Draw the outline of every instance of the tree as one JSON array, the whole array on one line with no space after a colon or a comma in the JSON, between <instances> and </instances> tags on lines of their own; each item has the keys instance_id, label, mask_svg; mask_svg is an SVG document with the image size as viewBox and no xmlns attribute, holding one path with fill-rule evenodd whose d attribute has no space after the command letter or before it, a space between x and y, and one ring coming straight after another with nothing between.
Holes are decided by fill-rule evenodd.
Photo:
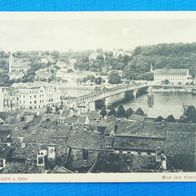
<instances>
[{"instance_id":1,"label":"tree","mask_svg":"<svg viewBox=\"0 0 196 196\"><path fill-rule=\"evenodd\" d=\"M188 106L188 107L184 109L184 112L180 119L182 120L180 121L189 122L196 122L196 110L194 106Z\"/></svg>"},{"instance_id":2,"label":"tree","mask_svg":"<svg viewBox=\"0 0 196 196\"><path fill-rule=\"evenodd\" d=\"M97 55L96 59L102 61L100 62L104 62L104 58L103 55Z\"/></svg>"},{"instance_id":3,"label":"tree","mask_svg":"<svg viewBox=\"0 0 196 196\"><path fill-rule=\"evenodd\" d=\"M102 99L95 101L95 108L99 110L100 109L102 109L105 105L105 104L104 100L100 100Z\"/></svg>"},{"instance_id":4,"label":"tree","mask_svg":"<svg viewBox=\"0 0 196 196\"><path fill-rule=\"evenodd\" d=\"M115 108L111 106L108 113L108 116L112 116L112 115L116 116L116 112Z\"/></svg>"},{"instance_id":5,"label":"tree","mask_svg":"<svg viewBox=\"0 0 196 196\"><path fill-rule=\"evenodd\" d=\"M123 106L124 105L119 105L118 109L117 110L116 114L118 118L122 118L125 117L125 112L126 112Z\"/></svg>"},{"instance_id":6,"label":"tree","mask_svg":"<svg viewBox=\"0 0 196 196\"><path fill-rule=\"evenodd\" d=\"M127 109L125 113L126 118L130 117L133 113L134 112L132 108L131 107Z\"/></svg>"},{"instance_id":7,"label":"tree","mask_svg":"<svg viewBox=\"0 0 196 196\"><path fill-rule=\"evenodd\" d=\"M164 120L165 119L161 116L158 116L157 119L156 117L154 121L156 122L160 122Z\"/></svg>"},{"instance_id":8,"label":"tree","mask_svg":"<svg viewBox=\"0 0 196 196\"><path fill-rule=\"evenodd\" d=\"M169 85L170 83L168 79L167 79L163 81L162 84Z\"/></svg>"},{"instance_id":9,"label":"tree","mask_svg":"<svg viewBox=\"0 0 196 196\"><path fill-rule=\"evenodd\" d=\"M175 122L176 121L173 115L169 115L165 120L168 122Z\"/></svg>"},{"instance_id":10,"label":"tree","mask_svg":"<svg viewBox=\"0 0 196 196\"><path fill-rule=\"evenodd\" d=\"M69 69L68 68L67 73L73 73L74 72L73 69Z\"/></svg>"},{"instance_id":11,"label":"tree","mask_svg":"<svg viewBox=\"0 0 196 196\"><path fill-rule=\"evenodd\" d=\"M99 77L95 79L95 83L99 85L100 84L101 84L103 80L102 77Z\"/></svg>"},{"instance_id":12,"label":"tree","mask_svg":"<svg viewBox=\"0 0 196 196\"><path fill-rule=\"evenodd\" d=\"M117 71L111 71L108 77L108 82L111 84L117 84L122 83L121 77Z\"/></svg>"},{"instance_id":13,"label":"tree","mask_svg":"<svg viewBox=\"0 0 196 196\"><path fill-rule=\"evenodd\" d=\"M105 106L101 109L100 113L103 118L107 115L107 111Z\"/></svg>"},{"instance_id":14,"label":"tree","mask_svg":"<svg viewBox=\"0 0 196 196\"><path fill-rule=\"evenodd\" d=\"M142 108L137 108L136 112L135 113L135 114L140 115L144 115L144 110L143 112Z\"/></svg>"}]
</instances>

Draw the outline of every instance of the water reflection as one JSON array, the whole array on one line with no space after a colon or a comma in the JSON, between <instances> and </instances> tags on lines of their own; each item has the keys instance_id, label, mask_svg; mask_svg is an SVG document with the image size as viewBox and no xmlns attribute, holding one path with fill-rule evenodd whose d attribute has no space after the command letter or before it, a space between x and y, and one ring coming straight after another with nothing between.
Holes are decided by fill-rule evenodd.
<instances>
[{"instance_id":1,"label":"water reflection","mask_svg":"<svg viewBox=\"0 0 196 196\"><path fill-rule=\"evenodd\" d=\"M170 93L166 92L162 93L158 92L160 93L153 93L154 97L154 102L152 106L153 107L149 107L148 100L148 95L144 95L136 99L126 103L123 103L124 107L126 108L130 107L135 110L139 107L141 107L149 117L153 117L154 118L160 115L164 117L166 117L171 114L176 118L178 118L181 116L183 109L182 105L192 105L196 106L196 96L192 95L193 94L177 93Z\"/></svg>"}]
</instances>

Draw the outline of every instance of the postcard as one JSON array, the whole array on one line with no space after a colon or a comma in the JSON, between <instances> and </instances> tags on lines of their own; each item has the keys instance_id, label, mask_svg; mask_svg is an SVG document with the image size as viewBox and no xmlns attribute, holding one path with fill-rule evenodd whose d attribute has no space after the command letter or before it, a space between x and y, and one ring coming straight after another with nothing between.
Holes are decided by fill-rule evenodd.
<instances>
[{"instance_id":1,"label":"postcard","mask_svg":"<svg viewBox=\"0 0 196 196\"><path fill-rule=\"evenodd\" d=\"M0 12L0 182L157 182L180 181L196 181L196 35L196 12L154 12Z\"/></svg>"}]
</instances>

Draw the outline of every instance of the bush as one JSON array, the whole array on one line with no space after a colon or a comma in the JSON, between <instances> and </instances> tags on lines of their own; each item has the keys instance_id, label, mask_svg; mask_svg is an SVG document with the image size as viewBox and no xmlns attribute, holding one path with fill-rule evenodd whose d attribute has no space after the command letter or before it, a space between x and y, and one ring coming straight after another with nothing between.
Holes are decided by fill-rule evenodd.
<instances>
[{"instance_id":1,"label":"bush","mask_svg":"<svg viewBox=\"0 0 196 196\"><path fill-rule=\"evenodd\" d=\"M161 116L158 116L157 119L156 117L154 121L156 122L160 122L164 120L165 119Z\"/></svg>"},{"instance_id":2,"label":"bush","mask_svg":"<svg viewBox=\"0 0 196 196\"><path fill-rule=\"evenodd\" d=\"M130 117L134 112L132 108L128 108L125 113L126 118Z\"/></svg>"},{"instance_id":3,"label":"bush","mask_svg":"<svg viewBox=\"0 0 196 196\"><path fill-rule=\"evenodd\" d=\"M125 117L125 112L126 112L123 106L121 105L120 104L117 110L116 115L118 118L122 118Z\"/></svg>"},{"instance_id":4,"label":"bush","mask_svg":"<svg viewBox=\"0 0 196 196\"><path fill-rule=\"evenodd\" d=\"M25 119L25 118L23 115L20 119L22 123Z\"/></svg>"},{"instance_id":5,"label":"bush","mask_svg":"<svg viewBox=\"0 0 196 196\"><path fill-rule=\"evenodd\" d=\"M103 107L100 112L100 114L103 118L104 117L107 115L106 107Z\"/></svg>"},{"instance_id":6,"label":"bush","mask_svg":"<svg viewBox=\"0 0 196 196\"><path fill-rule=\"evenodd\" d=\"M168 122L175 122L176 120L173 115L169 115L165 120Z\"/></svg>"},{"instance_id":7,"label":"bush","mask_svg":"<svg viewBox=\"0 0 196 196\"><path fill-rule=\"evenodd\" d=\"M135 114L140 115L144 116L142 115L144 115L144 110L143 112L142 108L137 108L136 112L135 113Z\"/></svg>"},{"instance_id":8,"label":"bush","mask_svg":"<svg viewBox=\"0 0 196 196\"><path fill-rule=\"evenodd\" d=\"M117 84L122 83L121 77L117 71L111 71L111 72L108 77L108 82L111 84Z\"/></svg>"},{"instance_id":9,"label":"bush","mask_svg":"<svg viewBox=\"0 0 196 196\"><path fill-rule=\"evenodd\" d=\"M112 116L112 115L116 116L116 111L114 107L110 107L109 111L110 110L108 113L108 116Z\"/></svg>"}]
</instances>

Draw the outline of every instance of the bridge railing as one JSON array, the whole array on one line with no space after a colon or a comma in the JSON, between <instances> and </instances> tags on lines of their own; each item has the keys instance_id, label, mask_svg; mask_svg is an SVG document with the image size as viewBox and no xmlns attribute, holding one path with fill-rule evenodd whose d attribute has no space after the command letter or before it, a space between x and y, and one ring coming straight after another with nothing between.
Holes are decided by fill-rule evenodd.
<instances>
[{"instance_id":1,"label":"bridge railing","mask_svg":"<svg viewBox=\"0 0 196 196\"><path fill-rule=\"evenodd\" d=\"M143 88L148 86L148 84L136 84L132 85L122 85L115 87L107 89L109 91L104 92L100 91L94 92L86 95L80 96L82 97L78 97L75 99L71 101L75 102L74 101L78 104L81 104L82 103L95 101L101 99L103 99L107 97L113 96L113 95L121 93L125 91L139 89L139 88Z\"/></svg>"}]
</instances>

